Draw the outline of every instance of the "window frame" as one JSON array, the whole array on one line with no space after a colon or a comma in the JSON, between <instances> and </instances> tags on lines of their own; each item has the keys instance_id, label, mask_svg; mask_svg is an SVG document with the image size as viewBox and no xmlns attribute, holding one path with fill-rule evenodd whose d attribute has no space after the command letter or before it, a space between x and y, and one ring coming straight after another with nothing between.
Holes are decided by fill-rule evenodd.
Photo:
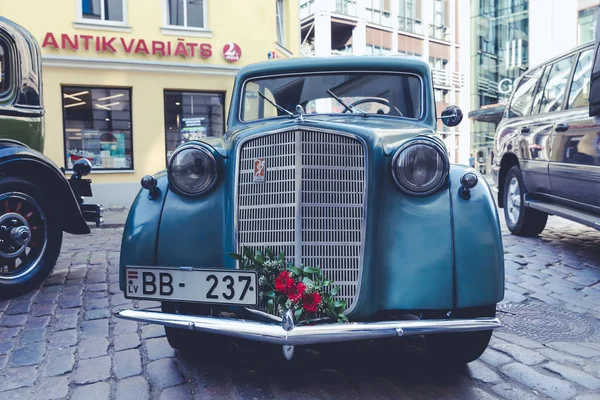
<instances>
[{"instance_id":1,"label":"window frame","mask_svg":"<svg viewBox=\"0 0 600 400\"><path fill-rule=\"evenodd\" d=\"M553 71L553 67L558 63L572 57L575 59L571 66L565 86L565 94L560 106L560 109L548 112L541 112L542 101L543 97L540 101L538 113L532 114L533 108L535 101L535 97L528 115L543 115L565 111L567 110L568 100L569 98L573 75L576 66L579 59L580 52L574 52L565 55L559 58L553 60L544 65L544 70L537 85L536 92L536 96L540 89L544 91L548 81L544 82L544 88L540 88L541 81L545 73L545 69L550 69L548 80Z\"/></svg>"},{"instance_id":2,"label":"window frame","mask_svg":"<svg viewBox=\"0 0 600 400\"><path fill-rule=\"evenodd\" d=\"M172 25L170 22L169 6L170 0L163 0L163 29L168 29L172 30L185 31L208 32L208 6L209 0L203 0L203 27L198 27L188 26L187 13L187 0L183 0L184 8L184 21L185 25ZM180 33L175 33L178 35Z\"/></svg>"},{"instance_id":3,"label":"window frame","mask_svg":"<svg viewBox=\"0 0 600 400\"><path fill-rule=\"evenodd\" d=\"M63 91L65 88L86 90L103 89L125 90L129 92L130 112L130 125L129 129L130 133L131 153L131 166L127 168L96 168L92 167L91 173L127 173L135 171L134 142L133 139L133 130L134 126L133 121L133 108L132 87L114 86L81 85L80 85L60 85L62 129L63 149L63 158L64 168L66 172L71 173L74 171L68 168L67 159L66 119L64 108L64 104Z\"/></svg>"},{"instance_id":4,"label":"window frame","mask_svg":"<svg viewBox=\"0 0 600 400\"><path fill-rule=\"evenodd\" d=\"M105 9L104 5L107 0L100 0L101 3L101 19L93 19L84 17L83 14L82 0L77 0L77 15L76 22L80 24L91 25L97 25L117 27L128 27L128 0L122 0L122 9L123 21L118 21L108 20L102 19L102 17L105 13Z\"/></svg>"},{"instance_id":5,"label":"window frame","mask_svg":"<svg viewBox=\"0 0 600 400\"><path fill-rule=\"evenodd\" d=\"M576 53L576 60L572 69L568 85L568 94L564 105L563 106L563 110L574 110L581 109L589 107L589 97L588 102L585 106L575 107L569 107L569 103L570 99L574 76L581 57L585 52L590 51L592 52L592 67L590 73L590 84L591 82L591 74L593 73L594 65L595 48L593 47L587 47L582 49Z\"/></svg>"},{"instance_id":6,"label":"window frame","mask_svg":"<svg viewBox=\"0 0 600 400\"><path fill-rule=\"evenodd\" d=\"M530 116L535 102L535 98L539 89L540 84L545 72L547 65L543 65L525 72L519 80L517 85L514 88L508 101L507 109L508 113L510 119L515 118L525 118ZM533 89L531 105L524 111L523 115L519 116L511 116L511 114L513 107L514 98L517 91L523 83L523 79L531 75L533 75L538 71L540 71L540 75Z\"/></svg>"},{"instance_id":7,"label":"window frame","mask_svg":"<svg viewBox=\"0 0 600 400\"><path fill-rule=\"evenodd\" d=\"M285 48L286 46L286 37L285 30L286 32L285 19L285 4L284 0L275 0L275 5L276 11L275 9L276 19L276 44L277 44ZM279 11L279 4L281 4L281 7ZM282 22L278 25L279 20ZM281 34L281 38L279 37Z\"/></svg>"},{"instance_id":8,"label":"window frame","mask_svg":"<svg viewBox=\"0 0 600 400\"><path fill-rule=\"evenodd\" d=\"M168 149L167 130L167 113L166 100L167 92L191 93L208 94L215 94L223 96L223 111L222 115L223 123L223 133L221 138L224 138L227 130L226 117L227 112L226 107L227 91L211 90L199 90L179 89L175 89L163 88L163 124L164 138L165 148L166 166L168 166L169 156L167 156Z\"/></svg>"},{"instance_id":9,"label":"window frame","mask_svg":"<svg viewBox=\"0 0 600 400\"><path fill-rule=\"evenodd\" d=\"M16 71L14 59L14 51L12 51L11 45L8 39L0 33L0 45L4 52L4 58L3 63L5 71L5 78L3 81L6 86L0 92L0 107L11 104L14 96L14 84L15 78L14 73ZM2 72L2 65L0 65L0 75ZM11 71L14 71L12 74Z\"/></svg>"}]
</instances>

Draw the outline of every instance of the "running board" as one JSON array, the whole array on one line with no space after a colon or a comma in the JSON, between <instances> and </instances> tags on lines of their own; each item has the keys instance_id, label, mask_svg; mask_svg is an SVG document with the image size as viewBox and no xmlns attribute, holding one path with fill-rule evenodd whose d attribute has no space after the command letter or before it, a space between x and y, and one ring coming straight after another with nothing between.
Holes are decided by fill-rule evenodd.
<instances>
[{"instance_id":1,"label":"running board","mask_svg":"<svg viewBox=\"0 0 600 400\"><path fill-rule=\"evenodd\" d=\"M526 196L524 200L526 207L533 208L551 215L555 215L587 226L595 229L600 230L600 216L598 216L554 203L550 203L531 199Z\"/></svg>"}]
</instances>

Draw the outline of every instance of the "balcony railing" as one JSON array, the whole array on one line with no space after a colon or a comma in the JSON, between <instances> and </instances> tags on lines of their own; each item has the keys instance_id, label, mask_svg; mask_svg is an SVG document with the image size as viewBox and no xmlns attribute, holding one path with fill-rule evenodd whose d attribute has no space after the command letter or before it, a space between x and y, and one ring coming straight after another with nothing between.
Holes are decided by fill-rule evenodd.
<instances>
[{"instance_id":1,"label":"balcony railing","mask_svg":"<svg viewBox=\"0 0 600 400\"><path fill-rule=\"evenodd\" d=\"M434 87L450 88L452 85L452 80L451 73L445 70L436 68L431 68Z\"/></svg>"},{"instance_id":2,"label":"balcony railing","mask_svg":"<svg viewBox=\"0 0 600 400\"><path fill-rule=\"evenodd\" d=\"M311 15L313 15L316 10L314 8L314 0L306 0L301 2L299 12L300 21L301 20Z\"/></svg>"},{"instance_id":3,"label":"balcony railing","mask_svg":"<svg viewBox=\"0 0 600 400\"><path fill-rule=\"evenodd\" d=\"M358 15L357 8L356 0L336 0L336 6L335 11L336 13L355 17Z\"/></svg>"}]
</instances>

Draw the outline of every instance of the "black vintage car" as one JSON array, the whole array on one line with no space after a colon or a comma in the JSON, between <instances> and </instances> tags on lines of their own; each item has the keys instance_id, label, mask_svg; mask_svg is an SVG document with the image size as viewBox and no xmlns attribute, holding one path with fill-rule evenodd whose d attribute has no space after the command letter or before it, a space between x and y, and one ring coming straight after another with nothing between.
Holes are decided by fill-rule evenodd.
<instances>
[{"instance_id":1,"label":"black vintage car","mask_svg":"<svg viewBox=\"0 0 600 400\"><path fill-rule=\"evenodd\" d=\"M600 86L590 85L595 55L593 43L589 43L553 59L529 71L517 80L512 94L496 133L492 166L492 174L498 187L498 204L503 207L507 226L513 234L524 236L536 236L544 229L548 215L557 215L600 230L600 120L597 112L590 107L590 99L600 98Z\"/></svg>"},{"instance_id":2,"label":"black vintage car","mask_svg":"<svg viewBox=\"0 0 600 400\"><path fill-rule=\"evenodd\" d=\"M100 205L84 204L82 196L91 196L91 181L81 178L90 172L91 164L86 159L75 164L70 180L66 179L64 171L42 154L44 141L43 123L44 113L42 94L40 51L36 41L25 29L10 21L0 17L0 299L13 297L26 292L38 285L46 278L54 266L60 251L63 232L78 234L91 233L85 220L101 224L101 210Z\"/></svg>"}]
</instances>

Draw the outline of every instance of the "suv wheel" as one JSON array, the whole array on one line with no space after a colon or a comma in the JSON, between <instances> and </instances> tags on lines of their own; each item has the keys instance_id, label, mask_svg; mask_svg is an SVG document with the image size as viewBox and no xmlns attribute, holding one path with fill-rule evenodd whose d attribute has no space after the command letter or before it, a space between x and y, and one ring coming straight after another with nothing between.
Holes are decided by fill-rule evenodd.
<instances>
[{"instance_id":1,"label":"suv wheel","mask_svg":"<svg viewBox=\"0 0 600 400\"><path fill-rule=\"evenodd\" d=\"M547 220L548 214L535 209L525 207L524 200L524 195L526 191L520 168L518 166L514 166L508 171L504 185L504 213L507 226L512 233L519 236L532 237L538 236L544 230Z\"/></svg>"}]
</instances>

